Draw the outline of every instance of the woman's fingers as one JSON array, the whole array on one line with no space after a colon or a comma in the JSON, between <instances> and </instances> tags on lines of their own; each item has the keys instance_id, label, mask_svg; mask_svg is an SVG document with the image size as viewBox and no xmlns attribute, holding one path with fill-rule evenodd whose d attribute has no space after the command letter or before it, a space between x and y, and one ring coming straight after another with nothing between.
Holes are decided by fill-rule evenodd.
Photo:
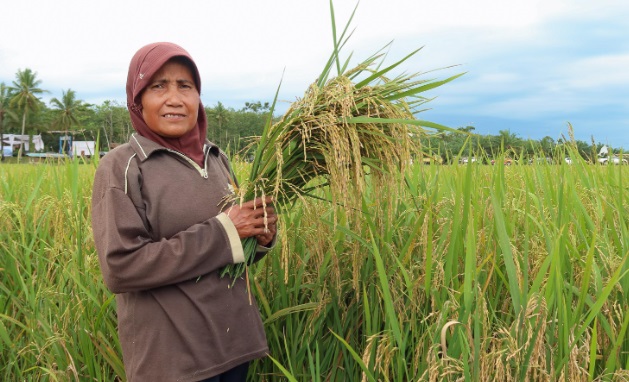
<instances>
[{"instance_id":1,"label":"woman's fingers","mask_svg":"<svg viewBox=\"0 0 629 382\"><path fill-rule=\"evenodd\" d=\"M264 238L259 238L259 242L267 239L268 231L275 233L275 225L277 221L277 216L273 207L271 206L272 198L267 197L263 199L260 198L237 205L233 205L226 212L232 221L238 232L240 238L244 238L252 236L264 235Z\"/></svg>"},{"instance_id":2,"label":"woman's fingers","mask_svg":"<svg viewBox=\"0 0 629 382\"><path fill-rule=\"evenodd\" d=\"M273 201L272 197L257 197L259 198L242 203L241 207L252 208L259 208L270 205L274 202Z\"/></svg>"},{"instance_id":3,"label":"woman's fingers","mask_svg":"<svg viewBox=\"0 0 629 382\"><path fill-rule=\"evenodd\" d=\"M272 224L268 224L264 233L262 234L256 235L257 243L264 246L268 246L272 241L276 234L277 229L276 228L276 224L274 223Z\"/></svg>"}]
</instances>

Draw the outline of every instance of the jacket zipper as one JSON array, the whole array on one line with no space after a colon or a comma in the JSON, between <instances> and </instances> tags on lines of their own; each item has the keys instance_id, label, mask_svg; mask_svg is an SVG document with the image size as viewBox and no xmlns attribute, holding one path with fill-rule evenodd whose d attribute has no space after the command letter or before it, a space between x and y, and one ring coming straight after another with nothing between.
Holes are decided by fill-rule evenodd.
<instances>
[{"instance_id":1,"label":"jacket zipper","mask_svg":"<svg viewBox=\"0 0 629 382\"><path fill-rule=\"evenodd\" d=\"M169 149L170 148L165 148L166 151L173 153L183 158L195 168L200 174L204 179L208 179L207 166L207 150L205 146L204 148L204 168L202 168L195 162L191 159L185 155L175 150Z\"/></svg>"}]
</instances>

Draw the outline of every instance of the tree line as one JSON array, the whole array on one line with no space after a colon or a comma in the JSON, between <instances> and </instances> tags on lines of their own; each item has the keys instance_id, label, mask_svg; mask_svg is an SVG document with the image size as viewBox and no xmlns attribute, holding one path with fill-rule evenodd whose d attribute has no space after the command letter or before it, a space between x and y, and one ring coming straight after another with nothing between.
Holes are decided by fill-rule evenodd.
<instances>
[{"instance_id":1,"label":"tree line","mask_svg":"<svg viewBox=\"0 0 629 382\"><path fill-rule=\"evenodd\" d=\"M60 135L71 135L76 140L99 140L101 149L105 151L127 141L133 129L126 105L114 100L105 101L99 105L89 104L78 98L76 92L71 89L63 90L61 98L52 98L47 105L40 96L49 92L41 87L42 82L34 71L27 68L17 72L11 84L0 83L0 141L3 134L42 135L46 152L61 152L65 149L59 139ZM451 162L460 156L475 156L488 160L498 155L508 155L520 159L541 156L552 158L562 155L558 149L569 143L587 160L594 162L602 144L571 139L546 137L539 140L523 139L508 130L501 130L498 135L474 135L475 126L465 126L453 130L422 136L419 141L425 151L430 151L443 162ZM240 152L250 147L251 138L260 135L271 112L269 102L248 102L240 109L227 107L220 102L213 106L204 107L208 117L208 138L225 150ZM21 146L17 153L19 161L23 151ZM614 148L615 153L622 148Z\"/></svg>"},{"instance_id":2,"label":"tree line","mask_svg":"<svg viewBox=\"0 0 629 382\"><path fill-rule=\"evenodd\" d=\"M565 160L565 156L576 155L591 163L596 163L601 148L608 145L595 141L593 136L590 142L575 139L573 135L572 126L569 124L569 137L562 136L555 139L547 135L541 139L524 139L507 129L499 131L498 135L482 135L474 134L475 126L458 127L454 130L420 138L423 149L440 158L443 163L452 163L462 157L473 157L480 163L489 163L498 156L523 163L527 163L536 158L543 158L551 162L557 163ZM610 153L620 154L624 151L622 147L608 147Z\"/></svg>"},{"instance_id":3,"label":"tree line","mask_svg":"<svg viewBox=\"0 0 629 382\"><path fill-rule=\"evenodd\" d=\"M108 100L99 105L87 103L77 97L76 92L71 89L63 90L60 98L52 98L47 105L41 96L49 92L41 87L42 81L37 77L37 73L27 68L16 73L15 80L10 84L0 83L0 141L3 134L37 135L41 133L46 152L63 152L59 137L68 135L73 136L75 140L99 140L101 149L105 151L127 141L133 129L126 104L112 100ZM239 110L226 107L220 102L213 106L205 108L208 119L208 138L226 150L237 151L244 149L249 145L248 137L259 136L270 113L269 102L248 102ZM23 147L19 148L17 155L21 158Z\"/></svg>"}]
</instances>

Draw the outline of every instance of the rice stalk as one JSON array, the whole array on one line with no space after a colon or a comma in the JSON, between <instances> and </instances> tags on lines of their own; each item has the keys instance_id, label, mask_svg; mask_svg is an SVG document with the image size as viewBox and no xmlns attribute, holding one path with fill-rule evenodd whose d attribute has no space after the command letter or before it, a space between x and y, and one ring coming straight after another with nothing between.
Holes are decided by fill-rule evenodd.
<instances>
[{"instance_id":1,"label":"rice stalk","mask_svg":"<svg viewBox=\"0 0 629 382\"><path fill-rule=\"evenodd\" d=\"M329 62L320 78L309 86L302 98L293 103L277 123L267 122L257 148L248 180L240 184L232 201L247 201L263 195L272 196L276 207L285 212L296 200L311 196L316 189L329 186L332 203L343 206L351 218L356 211L360 211L367 176L375 177L380 184L395 184L399 173L404 171L411 157L419 148L414 138L427 133L426 128L449 129L441 125L415 119L416 107L428 101L421 93L449 82L461 75L456 75L441 81L419 79L421 73L407 74L389 78L388 73L418 51L382 70L377 62L385 56L377 53L353 68L339 73L336 77L328 79L332 63L338 62L339 50L346 40L338 40ZM243 240L246 261L242 264L230 265L221 274L239 277L254 260L257 245L254 237Z\"/></svg>"}]
</instances>

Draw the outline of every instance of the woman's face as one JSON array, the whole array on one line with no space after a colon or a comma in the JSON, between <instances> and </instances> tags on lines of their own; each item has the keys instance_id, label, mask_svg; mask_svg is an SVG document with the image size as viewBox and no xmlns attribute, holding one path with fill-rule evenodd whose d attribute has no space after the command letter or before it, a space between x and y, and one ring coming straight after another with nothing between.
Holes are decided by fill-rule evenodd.
<instances>
[{"instance_id":1,"label":"woman's face","mask_svg":"<svg viewBox=\"0 0 629 382\"><path fill-rule=\"evenodd\" d=\"M168 61L154 75L148 85L143 91L141 96L142 114L145 122L152 131L161 136L169 138L175 138L180 137L194 128L197 121L200 96L195 84L191 70L185 65L177 61Z\"/></svg>"}]
</instances>

